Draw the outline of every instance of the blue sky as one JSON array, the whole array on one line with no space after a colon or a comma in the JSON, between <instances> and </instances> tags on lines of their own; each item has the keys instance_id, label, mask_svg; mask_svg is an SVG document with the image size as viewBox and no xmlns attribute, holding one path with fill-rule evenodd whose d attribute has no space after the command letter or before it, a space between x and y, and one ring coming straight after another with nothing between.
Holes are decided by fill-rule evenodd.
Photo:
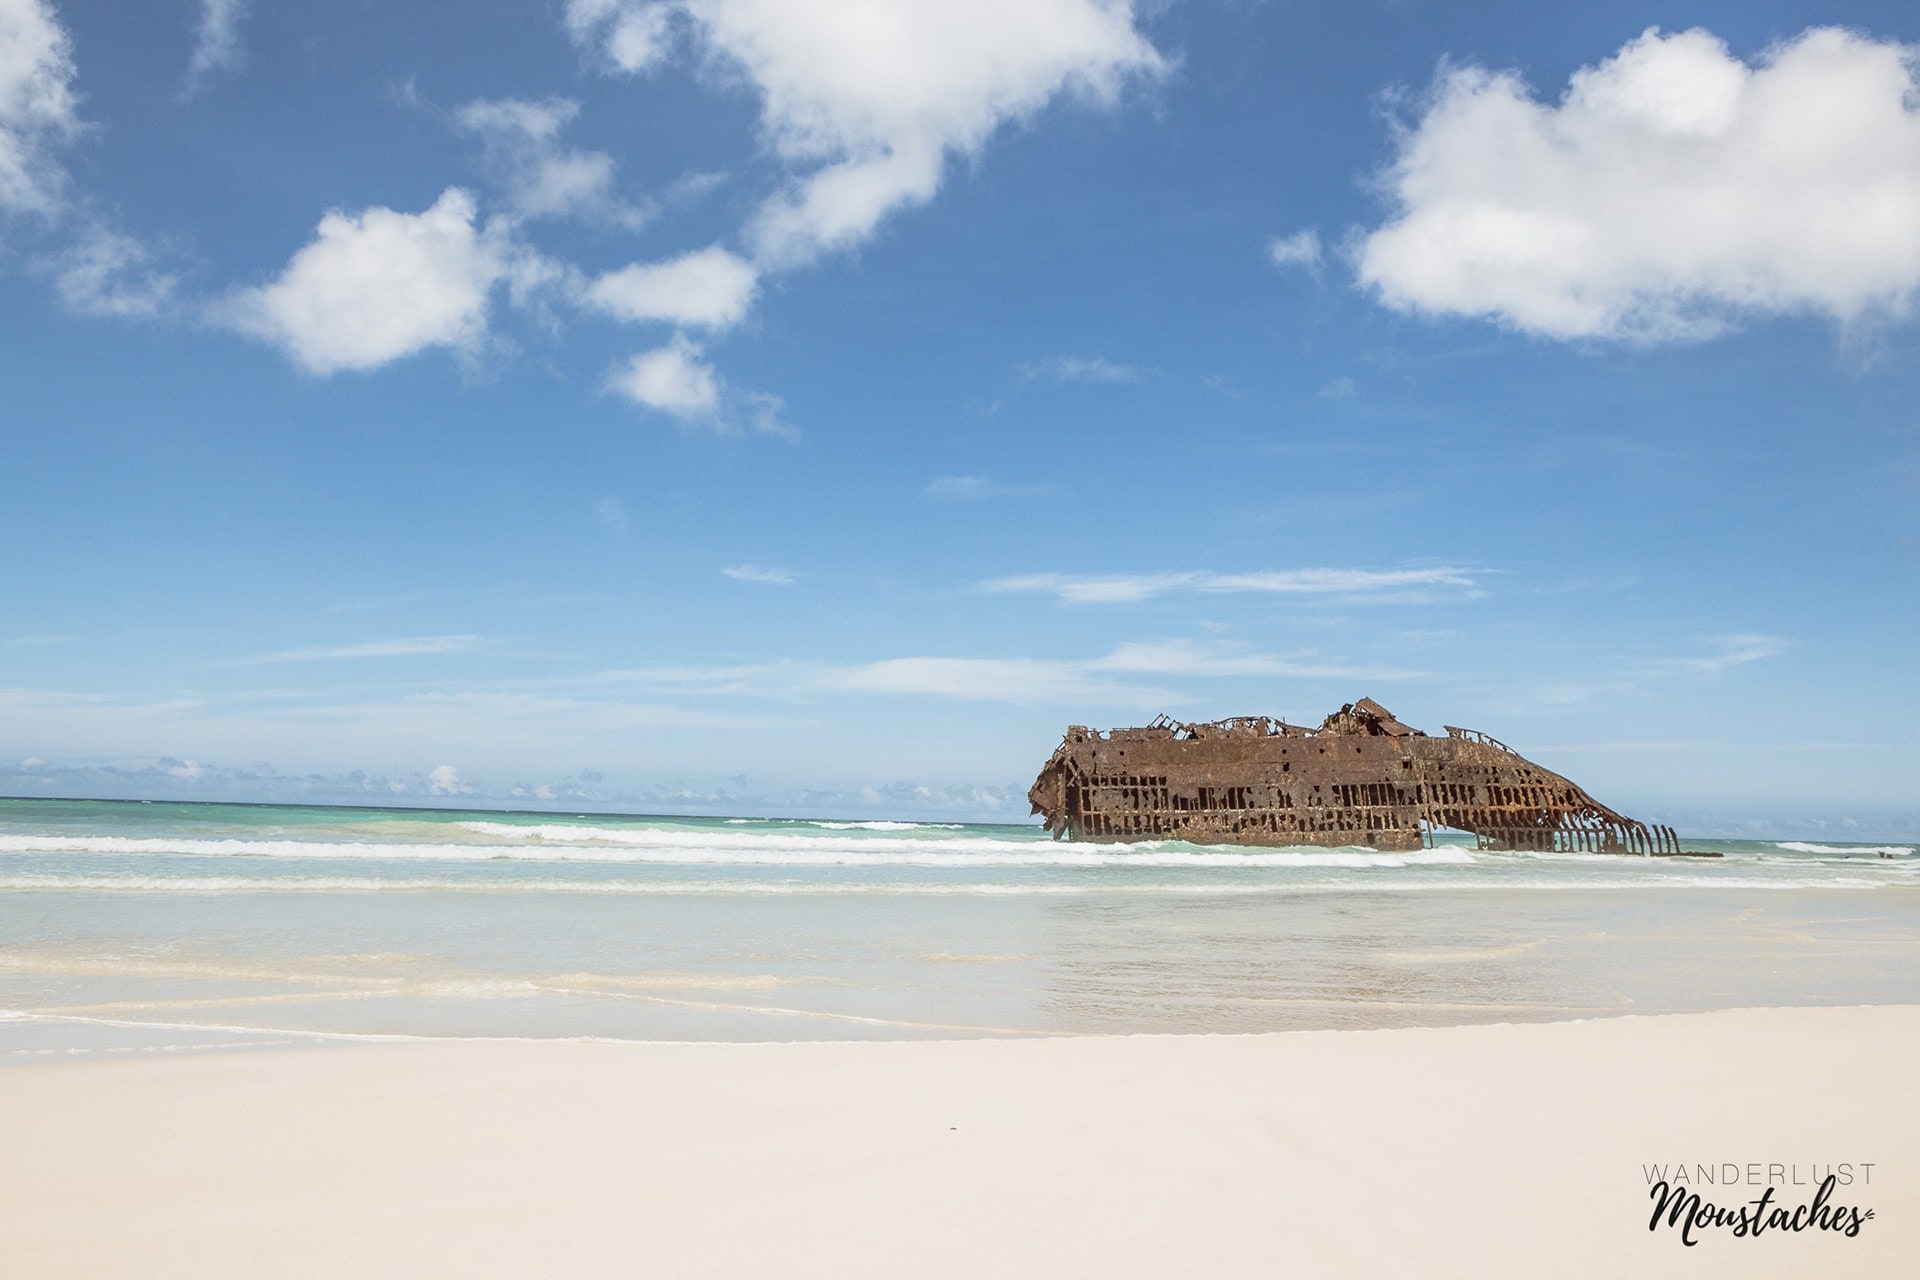
<instances>
[{"instance_id":1,"label":"blue sky","mask_svg":"<svg viewBox=\"0 0 1920 1280\"><path fill-rule=\"evenodd\" d=\"M1036 0L967 4L736 0L414 4L0 0L0 792L1008 816L1064 726L1271 712L1307 723L1364 694L1432 732L1447 722L1489 730L1629 811L1723 832L1919 833L1920 383L1913 305L1920 288L1920 15L1909 5L1320 6Z\"/></svg>"}]
</instances>

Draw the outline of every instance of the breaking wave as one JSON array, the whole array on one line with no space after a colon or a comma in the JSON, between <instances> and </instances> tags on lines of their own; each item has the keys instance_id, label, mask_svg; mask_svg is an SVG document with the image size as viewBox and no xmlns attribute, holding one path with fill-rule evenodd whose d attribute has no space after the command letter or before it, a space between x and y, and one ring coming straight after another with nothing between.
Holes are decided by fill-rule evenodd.
<instances>
[{"instance_id":1,"label":"breaking wave","mask_svg":"<svg viewBox=\"0 0 1920 1280\"><path fill-rule=\"evenodd\" d=\"M1914 847L1895 845L1857 845L1839 846L1800 842L1775 842L1775 847L1787 851L1803 853L1833 855L1862 854L1898 856L1912 856L1916 851Z\"/></svg>"},{"instance_id":2,"label":"breaking wave","mask_svg":"<svg viewBox=\"0 0 1920 1280\"><path fill-rule=\"evenodd\" d=\"M1695 888L1733 890L1880 889L1889 882L1860 876L1832 878L1680 875L1640 872L1603 882L1549 878L1379 880L1375 879L1139 881L1089 880L1076 882L728 881L521 879L486 880L424 877L131 875L96 876L58 873L0 876L0 892L94 892L135 894L220 895L411 893L660 896L1021 896L1160 895L1182 897L1457 891L1569 891Z\"/></svg>"},{"instance_id":3,"label":"breaking wave","mask_svg":"<svg viewBox=\"0 0 1920 1280\"><path fill-rule=\"evenodd\" d=\"M1457 847L1387 853L1356 849L1318 849L1234 851L1161 842L1130 845L1060 844L975 837L933 840L874 837L854 840L829 837L627 829L595 830L569 826L527 827L477 822L458 824L479 833L542 841L538 844L333 842L288 840L86 836L0 836L0 854L83 854L345 860L598 862L685 865L976 868L982 867L1329 868L1396 867L1474 863L1474 853Z\"/></svg>"}]
</instances>

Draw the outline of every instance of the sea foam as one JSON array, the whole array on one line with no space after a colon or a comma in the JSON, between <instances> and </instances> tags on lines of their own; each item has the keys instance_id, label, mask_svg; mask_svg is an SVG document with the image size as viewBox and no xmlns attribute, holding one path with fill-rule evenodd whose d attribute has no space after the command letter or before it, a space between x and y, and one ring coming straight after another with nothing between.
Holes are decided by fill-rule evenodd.
<instances>
[{"instance_id":1,"label":"sea foam","mask_svg":"<svg viewBox=\"0 0 1920 1280\"><path fill-rule=\"evenodd\" d=\"M972 868L985 867L1185 868L1310 867L1380 868L1474 863L1475 853L1458 847L1387 853L1355 849L1233 850L1172 845L1168 842L1096 845L973 838L935 840L628 829L595 829L560 825L527 827L473 821L459 825L479 833L539 840L537 844L451 842L434 844L270 839L201 839L188 837L0 836L0 854L81 854L342 860L602 862L695 865Z\"/></svg>"},{"instance_id":2,"label":"sea foam","mask_svg":"<svg viewBox=\"0 0 1920 1280\"><path fill-rule=\"evenodd\" d=\"M1915 852L1914 847L1894 845L1859 845L1839 846L1799 842L1776 842L1775 847L1783 850L1803 853L1833 855L1867 855L1912 856Z\"/></svg>"}]
</instances>

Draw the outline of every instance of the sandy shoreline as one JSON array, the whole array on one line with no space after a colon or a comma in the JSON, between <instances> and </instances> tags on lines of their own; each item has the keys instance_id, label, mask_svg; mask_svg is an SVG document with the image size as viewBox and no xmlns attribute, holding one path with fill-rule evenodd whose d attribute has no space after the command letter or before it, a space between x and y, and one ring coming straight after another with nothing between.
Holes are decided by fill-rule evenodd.
<instances>
[{"instance_id":1,"label":"sandy shoreline","mask_svg":"<svg viewBox=\"0 0 1920 1280\"><path fill-rule=\"evenodd\" d=\"M1900 1275L1920 1250L1914 1163L1920 1156L1920 1112L1911 1083L1920 1048L1920 1006L1745 1011L1568 1023L1245 1036L757 1045L526 1043L408 1044L13 1066L0 1070L0 1270L22 1276L655 1275L659 1276L1688 1275ZM1746 1241L1715 1230L1689 1250L1668 1229L1649 1234L1647 1163L1689 1163L1875 1166L1834 1198L1876 1210L1857 1237L1776 1232ZM1775 1195L1787 1208L1812 1198L1813 1187L1785 1185ZM1761 1188L1703 1191L1736 1204Z\"/></svg>"}]
</instances>

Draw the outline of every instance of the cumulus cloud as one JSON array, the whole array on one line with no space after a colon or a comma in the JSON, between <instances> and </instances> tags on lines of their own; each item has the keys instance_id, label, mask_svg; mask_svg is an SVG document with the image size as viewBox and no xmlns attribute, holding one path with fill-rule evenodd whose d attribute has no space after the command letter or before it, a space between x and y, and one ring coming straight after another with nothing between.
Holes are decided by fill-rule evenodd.
<instances>
[{"instance_id":1,"label":"cumulus cloud","mask_svg":"<svg viewBox=\"0 0 1920 1280\"><path fill-rule=\"evenodd\" d=\"M188 66L185 94L192 94L207 76L217 71L235 72L245 64L245 49L240 37L240 25L247 13L247 0L202 0L200 16L195 33L195 42Z\"/></svg>"},{"instance_id":2,"label":"cumulus cloud","mask_svg":"<svg viewBox=\"0 0 1920 1280\"><path fill-rule=\"evenodd\" d=\"M24 213L50 217L59 211L64 198L67 176L56 153L80 128L72 86L75 70L70 39L47 0L0 0L0 213Z\"/></svg>"},{"instance_id":3,"label":"cumulus cloud","mask_svg":"<svg viewBox=\"0 0 1920 1280\"><path fill-rule=\"evenodd\" d=\"M1110 102L1128 78L1160 70L1161 57L1135 28L1130 4L1108 0L978 0L970 5L845 3L840 0L694 0L689 6L713 47L746 71L764 95L764 125L776 153L805 172L790 191L764 208L752 232L758 253L772 262L795 262L857 242L894 208L927 200L935 192L947 154L975 154L1002 124L1026 118L1063 93Z\"/></svg>"},{"instance_id":4,"label":"cumulus cloud","mask_svg":"<svg viewBox=\"0 0 1920 1280\"><path fill-rule=\"evenodd\" d=\"M428 775L428 791L430 795L447 796L472 792L472 787L463 782L455 766L443 764L432 769Z\"/></svg>"},{"instance_id":5,"label":"cumulus cloud","mask_svg":"<svg viewBox=\"0 0 1920 1280\"><path fill-rule=\"evenodd\" d=\"M1358 278L1389 306L1406 311L1479 316L1546 337L1659 341L1710 336L1746 313L1807 312L1846 320L1907 312L1920 285L1920 96L1914 48L1834 28L1819 28L1772 47L1748 65L1704 29L1668 35L1650 29L1603 63L1576 71L1558 103L1541 103L1518 74L1469 66L1444 69L1422 114L1400 133L1397 157L1380 177L1396 212L1359 245Z\"/></svg>"},{"instance_id":6,"label":"cumulus cloud","mask_svg":"<svg viewBox=\"0 0 1920 1280\"><path fill-rule=\"evenodd\" d=\"M608 153L563 147L560 132L579 114L579 102L554 97L539 102L515 99L475 100L454 112L455 123L481 140L486 168L505 189L507 203L516 216L527 219L576 216L638 230L647 221L646 211L618 197L615 187L616 164Z\"/></svg>"},{"instance_id":7,"label":"cumulus cloud","mask_svg":"<svg viewBox=\"0 0 1920 1280\"><path fill-rule=\"evenodd\" d=\"M357 213L331 212L321 220L315 239L297 252L277 278L263 286L236 291L217 310L217 317L235 329L278 345L306 371L316 374L372 369L427 348L446 347L471 354L486 338L489 297L495 285L513 275L515 253L499 229L477 227L475 202L467 191L450 187L427 210L413 215L378 206Z\"/></svg>"},{"instance_id":8,"label":"cumulus cloud","mask_svg":"<svg viewBox=\"0 0 1920 1280\"><path fill-rule=\"evenodd\" d=\"M722 435L736 435L743 430L797 441L800 433L786 421L784 402L777 396L730 386L708 362L701 347L683 334L677 334L666 345L637 354L614 368L608 375L605 388L635 403L679 419L683 425L702 427Z\"/></svg>"},{"instance_id":9,"label":"cumulus cloud","mask_svg":"<svg viewBox=\"0 0 1920 1280\"><path fill-rule=\"evenodd\" d=\"M976 0L971 5L885 3L879 0L569 0L564 21L577 42L599 50L622 71L643 71L659 64L670 53L675 24L684 20L698 31L711 61L750 80L762 96L762 124L769 146L794 174L788 188L762 206L749 231L756 257L768 266L794 266L864 239L890 211L932 198L949 156L975 154L1000 126L1025 119L1062 94L1109 102L1130 78L1158 73L1164 62L1135 26L1128 0Z\"/></svg>"},{"instance_id":10,"label":"cumulus cloud","mask_svg":"<svg viewBox=\"0 0 1920 1280\"><path fill-rule=\"evenodd\" d=\"M992 593L1044 593L1070 604L1137 602L1172 593L1232 594L1245 593L1289 595L1398 598L1439 589L1475 592L1478 584L1470 571L1452 566L1397 570L1364 570L1318 568L1233 574L1202 572L1176 572L1145 574L1077 575L1046 573L1012 576L982 582L979 589Z\"/></svg>"},{"instance_id":11,"label":"cumulus cloud","mask_svg":"<svg viewBox=\"0 0 1920 1280\"><path fill-rule=\"evenodd\" d=\"M614 371L609 380L609 387L634 402L687 421L705 421L717 423L721 399L722 380L705 360L699 346L678 333L667 345L634 356Z\"/></svg>"},{"instance_id":12,"label":"cumulus cloud","mask_svg":"<svg viewBox=\"0 0 1920 1280\"><path fill-rule=\"evenodd\" d=\"M588 304L607 314L627 321L666 321L682 325L720 329L740 322L751 307L757 288L757 273L750 263L717 245L662 262L632 265L597 277L585 291Z\"/></svg>"}]
</instances>

